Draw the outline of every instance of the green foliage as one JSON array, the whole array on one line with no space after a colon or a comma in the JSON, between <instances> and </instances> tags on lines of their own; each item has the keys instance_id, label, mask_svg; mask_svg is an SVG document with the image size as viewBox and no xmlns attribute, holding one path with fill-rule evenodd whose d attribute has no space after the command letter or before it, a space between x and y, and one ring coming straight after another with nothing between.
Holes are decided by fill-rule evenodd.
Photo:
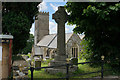
<instances>
[{"instance_id":1,"label":"green foliage","mask_svg":"<svg viewBox=\"0 0 120 80\"><path fill-rule=\"evenodd\" d=\"M45 67L49 65L47 64L49 64L51 60L54 60L52 59L48 59L46 60L42 60L42 67Z\"/></svg>"},{"instance_id":2,"label":"green foliage","mask_svg":"<svg viewBox=\"0 0 120 80\"><path fill-rule=\"evenodd\" d=\"M84 31L85 36L85 40L89 41L88 42L88 49L84 49L87 50L87 54L91 54L89 58L89 60L93 61L100 60L101 60L101 57L99 57L103 55L105 56L105 60L110 60L112 66L120 67L120 42L119 44L120 38L119 39L120 31L120 14L119 16L120 10L120 3L114 2L116 3L112 3L98 2L100 3L94 2L86 3L82 2L82 3L69 2L66 4L66 8L67 10L70 14L69 19L69 23L72 24L76 24L76 26L74 30L74 32L79 33L83 33ZM114 62L116 59L116 63L113 64L113 60Z\"/></svg>"},{"instance_id":3,"label":"green foliage","mask_svg":"<svg viewBox=\"0 0 120 80\"><path fill-rule=\"evenodd\" d=\"M90 49L88 45L89 45L89 41L88 41L84 39L83 39L80 44L81 46L82 44L82 50L80 54L80 58L84 58L87 59L92 55L92 51Z\"/></svg>"},{"instance_id":4,"label":"green foliage","mask_svg":"<svg viewBox=\"0 0 120 80\"><path fill-rule=\"evenodd\" d=\"M10 32L14 37L13 44L13 52L16 53L20 51L20 50L26 46L25 44L29 36L29 30L30 32L29 28L30 30L30 25L29 21L25 15L21 13L17 14L14 13L16 12L11 12L7 14L3 17L3 33L9 32L8 33Z\"/></svg>"},{"instance_id":5,"label":"green foliage","mask_svg":"<svg viewBox=\"0 0 120 80\"><path fill-rule=\"evenodd\" d=\"M23 47L22 53L25 54L31 53L33 44L34 44L34 37L31 33L30 36L28 40L27 41L26 47L24 49Z\"/></svg>"},{"instance_id":6,"label":"green foliage","mask_svg":"<svg viewBox=\"0 0 120 80\"><path fill-rule=\"evenodd\" d=\"M51 78L60 78L56 75L52 75L46 72L45 73L45 69L41 69L40 71L34 70L33 74L33 78L35 78L46 79ZM28 77L31 78L31 73L29 69L28 73Z\"/></svg>"},{"instance_id":7,"label":"green foliage","mask_svg":"<svg viewBox=\"0 0 120 80\"><path fill-rule=\"evenodd\" d=\"M27 45L28 45L27 42L28 38L29 40L29 35L30 29L32 25L33 21L34 22L33 18L36 14L38 11L37 5L40 3L26 2L25 3L19 2L15 2L7 3L9 2L5 2L3 3L2 4L2 28L3 28L2 30L3 34L7 34L11 33L14 37L13 42L13 54L16 54L21 53L23 48Z\"/></svg>"},{"instance_id":8,"label":"green foliage","mask_svg":"<svg viewBox=\"0 0 120 80\"><path fill-rule=\"evenodd\" d=\"M13 55L12 58L12 62L19 60L26 60L21 56Z\"/></svg>"}]
</instances>

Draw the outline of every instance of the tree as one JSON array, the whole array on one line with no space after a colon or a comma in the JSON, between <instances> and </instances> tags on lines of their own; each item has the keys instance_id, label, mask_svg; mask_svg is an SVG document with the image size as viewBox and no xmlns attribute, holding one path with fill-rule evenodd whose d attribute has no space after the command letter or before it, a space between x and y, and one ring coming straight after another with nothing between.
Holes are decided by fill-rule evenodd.
<instances>
[{"instance_id":1,"label":"tree","mask_svg":"<svg viewBox=\"0 0 120 80\"><path fill-rule=\"evenodd\" d=\"M87 49L88 54L92 54L91 55L89 58L89 60L93 61L97 60L101 60L101 58L100 56L104 55L106 60L110 60L111 62L110 64L113 66L119 66L120 68L120 42L119 44L120 38L119 39L120 31L120 14L119 16L120 10L120 3L114 2L115 3L98 2L100 3L94 2L90 2L86 3L82 2L80 3L68 2L65 7L66 7L67 11L70 13L69 20L68 19L69 24L76 24L76 27L74 28L74 32L79 33L83 33L84 31L85 36L85 40L89 41L88 42L88 51ZM112 63L112 61L116 61L116 63Z\"/></svg>"},{"instance_id":2,"label":"tree","mask_svg":"<svg viewBox=\"0 0 120 80\"><path fill-rule=\"evenodd\" d=\"M32 2L10 2L12 3L4 2L6 3L1 3L3 4L2 7L3 5L2 10L2 29L3 27L2 31L3 29L2 33L4 34L8 34L10 33L14 36L13 43L13 54L21 53L21 50L25 47L30 34L29 34L31 26L32 26L32 24L34 21L33 17L35 17L35 16L38 12L38 10L37 5L40 3L36 2L38 3Z\"/></svg>"},{"instance_id":3,"label":"tree","mask_svg":"<svg viewBox=\"0 0 120 80\"><path fill-rule=\"evenodd\" d=\"M27 47L23 48L22 53L25 54L31 53L33 44L34 44L34 37L31 33L30 36L28 40L27 41L26 46Z\"/></svg>"}]
</instances>

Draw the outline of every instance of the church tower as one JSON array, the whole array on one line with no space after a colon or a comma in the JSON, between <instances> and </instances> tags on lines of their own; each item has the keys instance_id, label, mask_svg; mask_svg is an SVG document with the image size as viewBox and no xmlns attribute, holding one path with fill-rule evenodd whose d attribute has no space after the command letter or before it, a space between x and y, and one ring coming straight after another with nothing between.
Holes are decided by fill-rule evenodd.
<instances>
[{"instance_id":1,"label":"church tower","mask_svg":"<svg viewBox=\"0 0 120 80\"><path fill-rule=\"evenodd\" d=\"M33 44L37 45L37 44L44 36L49 34L49 12L39 12L37 16L36 15L35 26L35 30L34 35L35 33L34 37L35 39L34 38L35 42L34 40L35 43Z\"/></svg>"}]
</instances>

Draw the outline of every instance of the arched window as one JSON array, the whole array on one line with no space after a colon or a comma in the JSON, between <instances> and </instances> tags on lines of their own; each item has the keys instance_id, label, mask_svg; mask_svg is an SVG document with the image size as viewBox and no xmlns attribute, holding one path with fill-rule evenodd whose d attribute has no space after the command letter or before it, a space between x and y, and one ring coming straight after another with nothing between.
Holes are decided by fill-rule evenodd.
<instances>
[{"instance_id":1,"label":"arched window","mask_svg":"<svg viewBox=\"0 0 120 80\"><path fill-rule=\"evenodd\" d=\"M77 58L78 56L78 48L76 47L72 47L72 57L73 57Z\"/></svg>"},{"instance_id":2,"label":"arched window","mask_svg":"<svg viewBox=\"0 0 120 80\"><path fill-rule=\"evenodd\" d=\"M46 53L46 58L49 58L49 48Z\"/></svg>"}]
</instances>

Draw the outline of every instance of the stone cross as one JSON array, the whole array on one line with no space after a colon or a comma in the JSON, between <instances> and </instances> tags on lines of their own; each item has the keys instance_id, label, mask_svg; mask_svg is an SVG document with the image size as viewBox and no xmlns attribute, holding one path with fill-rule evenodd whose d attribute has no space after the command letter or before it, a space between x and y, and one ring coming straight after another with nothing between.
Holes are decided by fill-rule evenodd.
<instances>
[{"instance_id":1,"label":"stone cross","mask_svg":"<svg viewBox=\"0 0 120 80\"><path fill-rule=\"evenodd\" d=\"M52 17L55 21L56 22L58 27L57 28L57 55L66 55L65 42L65 23L67 22L68 16L63 6L59 6L61 7L58 7L58 9L52 16Z\"/></svg>"}]
</instances>

